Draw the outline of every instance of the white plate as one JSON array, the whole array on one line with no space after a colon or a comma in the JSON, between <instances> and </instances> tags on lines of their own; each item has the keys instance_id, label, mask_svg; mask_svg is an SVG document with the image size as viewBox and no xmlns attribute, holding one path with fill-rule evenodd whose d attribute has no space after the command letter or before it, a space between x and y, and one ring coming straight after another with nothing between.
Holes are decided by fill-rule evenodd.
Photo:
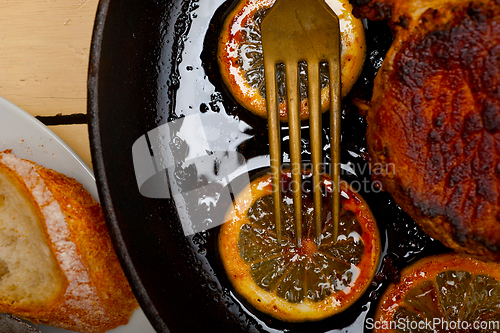
<instances>
[{"instance_id":1,"label":"white plate","mask_svg":"<svg viewBox=\"0 0 500 333\"><path fill-rule=\"evenodd\" d=\"M95 200L99 200L94 176L91 170L72 149L67 146L62 140L44 125L28 113L0 96L0 151L11 149L14 154L21 158L25 158L74 178L85 186ZM140 309L135 311L128 324L109 331L115 333L155 333L154 329ZM45 333L69 333L70 331L37 324L36 328Z\"/></svg>"}]
</instances>

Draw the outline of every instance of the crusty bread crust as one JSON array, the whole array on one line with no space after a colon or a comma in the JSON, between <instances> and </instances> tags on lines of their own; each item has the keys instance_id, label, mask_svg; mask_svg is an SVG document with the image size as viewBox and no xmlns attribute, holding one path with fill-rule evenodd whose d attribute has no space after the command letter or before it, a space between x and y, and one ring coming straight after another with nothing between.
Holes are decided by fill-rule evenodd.
<instances>
[{"instance_id":1,"label":"crusty bread crust","mask_svg":"<svg viewBox=\"0 0 500 333\"><path fill-rule=\"evenodd\" d=\"M65 282L60 291L49 304L43 306L19 307L7 301L0 302L0 311L9 312L32 321L81 332L103 332L127 323L133 311L138 305L134 297L114 251L111 242L100 206L76 180L27 160L21 159L12 154L10 150L0 152L0 171L9 175L24 193L34 204L43 222L43 228L47 242L60 268Z\"/></svg>"}]
</instances>

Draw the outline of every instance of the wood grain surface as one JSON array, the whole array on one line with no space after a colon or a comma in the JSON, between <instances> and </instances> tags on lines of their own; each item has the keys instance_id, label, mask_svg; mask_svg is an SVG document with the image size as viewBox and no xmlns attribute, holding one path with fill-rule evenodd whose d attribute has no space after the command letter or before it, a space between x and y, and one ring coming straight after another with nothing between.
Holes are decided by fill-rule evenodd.
<instances>
[{"instance_id":1,"label":"wood grain surface","mask_svg":"<svg viewBox=\"0 0 500 333\"><path fill-rule=\"evenodd\" d=\"M86 114L86 95L87 73L92 32L98 0L0 0L0 95L35 116L49 116L79 114ZM91 167L91 163L87 124L49 126L52 130L64 140Z\"/></svg>"}]
</instances>

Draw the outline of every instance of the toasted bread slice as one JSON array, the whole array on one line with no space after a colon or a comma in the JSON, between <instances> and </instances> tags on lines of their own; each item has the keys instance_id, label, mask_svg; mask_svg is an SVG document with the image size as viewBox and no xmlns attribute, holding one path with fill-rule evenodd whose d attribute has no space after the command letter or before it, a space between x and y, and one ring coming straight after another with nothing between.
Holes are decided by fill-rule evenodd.
<instances>
[{"instance_id":1,"label":"toasted bread slice","mask_svg":"<svg viewBox=\"0 0 500 333\"><path fill-rule=\"evenodd\" d=\"M27 160L20 159L7 150L0 153L0 312L8 312L31 321L82 332L103 332L127 323L134 309L138 306L122 270L111 243L100 206L76 180Z\"/></svg>"}]
</instances>

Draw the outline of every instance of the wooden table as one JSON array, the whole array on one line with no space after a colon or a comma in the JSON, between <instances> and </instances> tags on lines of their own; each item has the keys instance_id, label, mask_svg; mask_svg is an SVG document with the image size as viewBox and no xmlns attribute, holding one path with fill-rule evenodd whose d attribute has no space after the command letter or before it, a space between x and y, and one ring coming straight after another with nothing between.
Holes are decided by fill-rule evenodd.
<instances>
[{"instance_id":1,"label":"wooden table","mask_svg":"<svg viewBox=\"0 0 500 333\"><path fill-rule=\"evenodd\" d=\"M88 131L86 120L87 75L91 38L98 0L0 0L0 96L12 102L38 118L66 142L88 165L92 167L90 153Z\"/></svg>"}]
</instances>

